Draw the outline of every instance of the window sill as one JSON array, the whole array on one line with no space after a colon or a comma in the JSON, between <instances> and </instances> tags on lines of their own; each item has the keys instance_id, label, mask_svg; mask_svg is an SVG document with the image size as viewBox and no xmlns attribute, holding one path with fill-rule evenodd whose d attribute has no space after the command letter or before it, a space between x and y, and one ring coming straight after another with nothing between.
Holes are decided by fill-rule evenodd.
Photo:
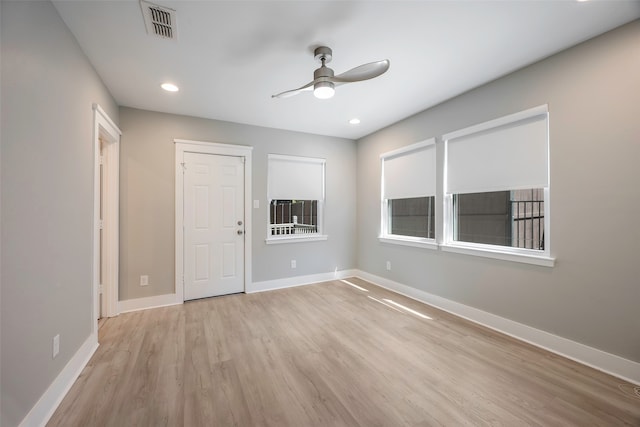
<instances>
[{"instance_id":1,"label":"window sill","mask_svg":"<svg viewBox=\"0 0 640 427\"><path fill-rule=\"evenodd\" d=\"M379 237L378 240L383 243L415 247L437 250L439 245L432 239L416 238L412 238L407 236L403 237L397 236L385 236L383 237Z\"/></svg>"},{"instance_id":2,"label":"window sill","mask_svg":"<svg viewBox=\"0 0 640 427\"><path fill-rule=\"evenodd\" d=\"M295 243L317 241L323 241L327 240L328 236L324 235L314 234L316 235L300 235L274 236L266 238L265 241L266 244L274 244Z\"/></svg>"},{"instance_id":3,"label":"window sill","mask_svg":"<svg viewBox=\"0 0 640 427\"><path fill-rule=\"evenodd\" d=\"M440 245L443 251L483 257L496 259L530 264L547 267L553 267L556 259L543 255L520 253L503 250L491 247L481 247L468 245L454 244L449 243Z\"/></svg>"}]
</instances>

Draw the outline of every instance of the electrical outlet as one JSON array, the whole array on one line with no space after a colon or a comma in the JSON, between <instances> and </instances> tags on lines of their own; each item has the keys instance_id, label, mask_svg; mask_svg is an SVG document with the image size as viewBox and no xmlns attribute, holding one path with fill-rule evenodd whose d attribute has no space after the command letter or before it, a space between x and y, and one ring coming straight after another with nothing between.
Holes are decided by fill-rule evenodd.
<instances>
[{"instance_id":1,"label":"electrical outlet","mask_svg":"<svg viewBox=\"0 0 640 427\"><path fill-rule=\"evenodd\" d=\"M141 275L140 278L140 286L148 286L149 284L149 276L147 275Z\"/></svg>"},{"instance_id":2,"label":"electrical outlet","mask_svg":"<svg viewBox=\"0 0 640 427\"><path fill-rule=\"evenodd\" d=\"M60 336L58 333L57 335L53 337L53 343L52 354L53 358L57 357L58 353L59 355L60 343Z\"/></svg>"},{"instance_id":3,"label":"electrical outlet","mask_svg":"<svg viewBox=\"0 0 640 427\"><path fill-rule=\"evenodd\" d=\"M296 260L291 260L291 269L296 269L297 265Z\"/></svg>"},{"instance_id":4,"label":"electrical outlet","mask_svg":"<svg viewBox=\"0 0 640 427\"><path fill-rule=\"evenodd\" d=\"M386 263L386 270L390 271L391 269L391 263L392 262L388 261Z\"/></svg>"}]
</instances>

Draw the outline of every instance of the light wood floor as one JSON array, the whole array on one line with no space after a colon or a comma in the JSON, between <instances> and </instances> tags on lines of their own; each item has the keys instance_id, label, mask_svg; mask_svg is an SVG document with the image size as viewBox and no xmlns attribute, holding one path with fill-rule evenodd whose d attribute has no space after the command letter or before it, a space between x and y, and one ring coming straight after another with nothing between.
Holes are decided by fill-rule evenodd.
<instances>
[{"instance_id":1,"label":"light wood floor","mask_svg":"<svg viewBox=\"0 0 640 427\"><path fill-rule=\"evenodd\" d=\"M348 281L368 290L364 291L339 281L248 295L242 294L196 301L182 305L121 315L108 320L100 330L100 347L47 425L52 426L391 426L533 425L554 426L640 426L640 401L630 384L354 278ZM429 318L421 317L386 300L404 305Z\"/></svg>"}]
</instances>

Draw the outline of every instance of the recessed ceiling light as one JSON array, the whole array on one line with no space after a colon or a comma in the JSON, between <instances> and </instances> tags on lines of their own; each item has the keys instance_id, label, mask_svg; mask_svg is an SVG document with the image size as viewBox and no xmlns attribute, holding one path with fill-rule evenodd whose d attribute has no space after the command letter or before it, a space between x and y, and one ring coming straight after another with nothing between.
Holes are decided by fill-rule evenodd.
<instances>
[{"instance_id":1,"label":"recessed ceiling light","mask_svg":"<svg viewBox=\"0 0 640 427\"><path fill-rule=\"evenodd\" d=\"M356 118L352 118L349 122L350 124L355 125L360 124L360 119Z\"/></svg>"},{"instance_id":2,"label":"recessed ceiling light","mask_svg":"<svg viewBox=\"0 0 640 427\"><path fill-rule=\"evenodd\" d=\"M162 89L163 89L170 92L175 92L179 91L179 88L175 85L171 83L164 83L161 85Z\"/></svg>"}]
</instances>

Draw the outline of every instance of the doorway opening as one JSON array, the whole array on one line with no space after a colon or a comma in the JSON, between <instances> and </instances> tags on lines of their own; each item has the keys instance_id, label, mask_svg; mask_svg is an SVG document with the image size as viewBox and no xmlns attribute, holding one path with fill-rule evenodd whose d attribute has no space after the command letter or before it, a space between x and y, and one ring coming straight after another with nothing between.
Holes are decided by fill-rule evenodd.
<instances>
[{"instance_id":1,"label":"doorway opening","mask_svg":"<svg viewBox=\"0 0 640 427\"><path fill-rule=\"evenodd\" d=\"M119 147L121 131L98 104L94 104L94 245L94 253L93 284L92 288L93 298L92 318L93 322L93 332L97 334L98 326L98 319L118 316L119 218Z\"/></svg>"}]
</instances>

